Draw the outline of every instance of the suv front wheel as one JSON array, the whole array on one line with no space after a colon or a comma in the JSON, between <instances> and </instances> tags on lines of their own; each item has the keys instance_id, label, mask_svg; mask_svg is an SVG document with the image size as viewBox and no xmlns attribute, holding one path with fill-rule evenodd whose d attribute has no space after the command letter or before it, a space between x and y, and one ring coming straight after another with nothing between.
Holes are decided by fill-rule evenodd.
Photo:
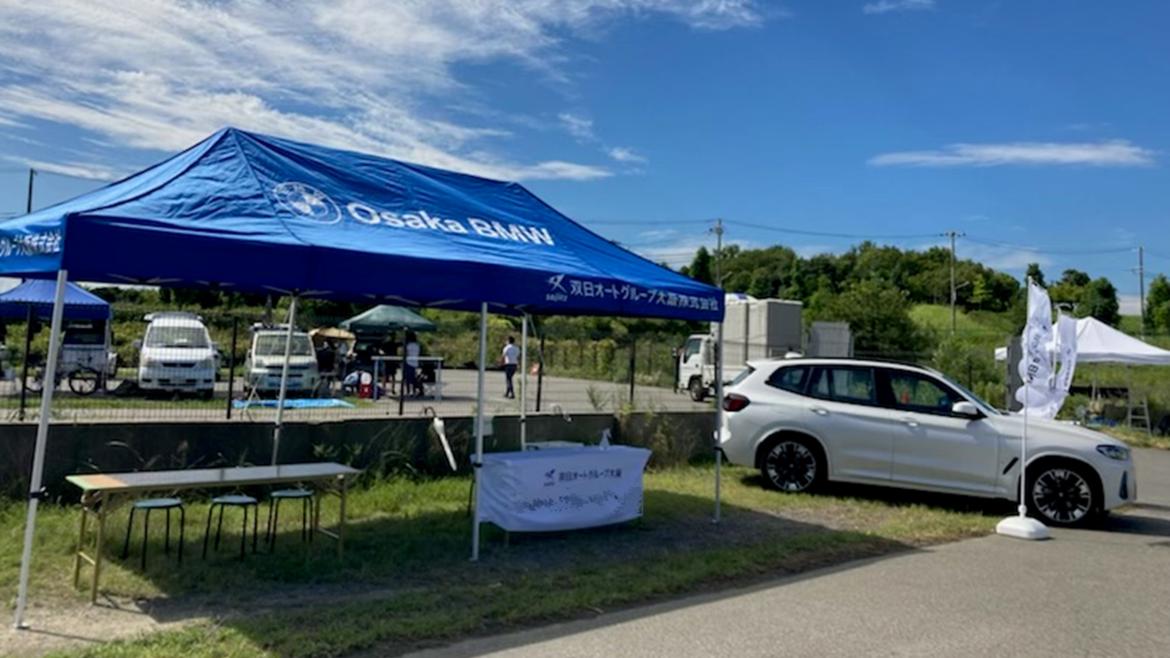
<instances>
[{"instance_id":1,"label":"suv front wheel","mask_svg":"<svg viewBox=\"0 0 1170 658\"><path fill-rule=\"evenodd\" d=\"M780 436L769 443L761 459L760 466L761 472L768 486L781 491L790 492L805 492L816 488L824 478L824 461L817 446L810 440L795 436Z\"/></svg>"},{"instance_id":2,"label":"suv front wheel","mask_svg":"<svg viewBox=\"0 0 1170 658\"><path fill-rule=\"evenodd\" d=\"M1028 511L1047 525L1066 527L1082 525L1091 521L1100 509L1101 498L1094 474L1086 467L1072 462L1052 461L1028 470L1028 481L1026 489Z\"/></svg>"}]
</instances>

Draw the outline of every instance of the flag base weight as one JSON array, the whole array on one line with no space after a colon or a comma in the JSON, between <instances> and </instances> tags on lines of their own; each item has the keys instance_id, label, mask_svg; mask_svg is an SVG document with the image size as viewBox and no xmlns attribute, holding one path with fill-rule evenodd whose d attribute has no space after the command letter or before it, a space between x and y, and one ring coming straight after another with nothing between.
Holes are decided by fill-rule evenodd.
<instances>
[{"instance_id":1,"label":"flag base weight","mask_svg":"<svg viewBox=\"0 0 1170 658\"><path fill-rule=\"evenodd\" d=\"M1026 516L1018 515L1005 518L998 523L996 527L997 534L1020 539L1031 540L1042 540L1050 538L1049 530L1044 524L1037 520Z\"/></svg>"}]
</instances>

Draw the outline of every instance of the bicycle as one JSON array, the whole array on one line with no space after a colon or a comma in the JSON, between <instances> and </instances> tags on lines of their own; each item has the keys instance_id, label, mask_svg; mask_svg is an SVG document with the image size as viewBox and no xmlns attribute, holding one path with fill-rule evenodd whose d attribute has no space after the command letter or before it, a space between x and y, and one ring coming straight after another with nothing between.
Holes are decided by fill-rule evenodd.
<instances>
[{"instance_id":1,"label":"bicycle","mask_svg":"<svg viewBox=\"0 0 1170 658\"><path fill-rule=\"evenodd\" d=\"M67 372L58 372L55 376L54 387L59 387L62 381L66 381L70 391L79 396L87 396L91 395L100 389L104 389L107 380L106 375L93 368L86 366L79 366ZM29 392L38 393L42 391L44 386L44 366L39 366L28 378L25 383L26 388Z\"/></svg>"}]
</instances>

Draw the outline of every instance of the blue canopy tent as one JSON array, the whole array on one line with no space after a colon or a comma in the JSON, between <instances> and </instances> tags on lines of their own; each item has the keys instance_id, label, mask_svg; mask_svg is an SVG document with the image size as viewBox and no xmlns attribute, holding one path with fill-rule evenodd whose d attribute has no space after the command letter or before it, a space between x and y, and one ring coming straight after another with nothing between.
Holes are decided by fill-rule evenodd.
<instances>
[{"instance_id":1,"label":"blue canopy tent","mask_svg":"<svg viewBox=\"0 0 1170 658\"><path fill-rule=\"evenodd\" d=\"M49 319L53 310L55 287L52 281L31 279L24 282L11 289L0 294L0 318L6 319L27 318L30 311L38 318ZM112 316L112 311L108 302L79 286L73 283L67 283L64 299L64 317L68 319L91 320L109 320Z\"/></svg>"},{"instance_id":2,"label":"blue canopy tent","mask_svg":"<svg viewBox=\"0 0 1170 658\"><path fill-rule=\"evenodd\" d=\"M66 280L204 287L290 294L289 345L299 296L480 311L481 316L479 396L482 400L487 311L515 314L584 314L722 321L724 306L721 290L690 279L621 248L562 215L522 186L368 155L300 143L228 128L162 163L86 195L0 224L0 276L57 279L52 331L58 332ZM31 490L39 490L53 387L44 388ZM35 494L30 505L17 618L23 613L28 554L36 506ZM483 403L477 406L476 456L483 455ZM278 457L282 404L274 432L273 460ZM473 555L478 551L478 522L473 527ZM51 346L48 379L57 357Z\"/></svg>"}]
</instances>

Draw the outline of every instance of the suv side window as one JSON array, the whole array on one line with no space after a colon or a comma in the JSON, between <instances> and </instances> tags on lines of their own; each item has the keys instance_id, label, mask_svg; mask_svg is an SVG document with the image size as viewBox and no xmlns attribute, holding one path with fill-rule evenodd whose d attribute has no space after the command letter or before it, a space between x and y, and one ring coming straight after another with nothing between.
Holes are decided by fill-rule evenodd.
<instances>
[{"instance_id":1,"label":"suv side window","mask_svg":"<svg viewBox=\"0 0 1170 658\"><path fill-rule=\"evenodd\" d=\"M805 388L808 381L810 368L807 366L788 366L779 368L770 375L766 382L767 385L782 390L802 395L805 393Z\"/></svg>"},{"instance_id":2,"label":"suv side window","mask_svg":"<svg viewBox=\"0 0 1170 658\"><path fill-rule=\"evenodd\" d=\"M894 408L902 410L922 413L951 415L953 404L966 399L940 382L923 374L907 371L888 369L886 371L890 395Z\"/></svg>"},{"instance_id":3,"label":"suv side window","mask_svg":"<svg viewBox=\"0 0 1170 658\"><path fill-rule=\"evenodd\" d=\"M874 371L872 368L852 366L826 366L817 368L808 394L814 397L851 404L877 405L877 390Z\"/></svg>"}]
</instances>

